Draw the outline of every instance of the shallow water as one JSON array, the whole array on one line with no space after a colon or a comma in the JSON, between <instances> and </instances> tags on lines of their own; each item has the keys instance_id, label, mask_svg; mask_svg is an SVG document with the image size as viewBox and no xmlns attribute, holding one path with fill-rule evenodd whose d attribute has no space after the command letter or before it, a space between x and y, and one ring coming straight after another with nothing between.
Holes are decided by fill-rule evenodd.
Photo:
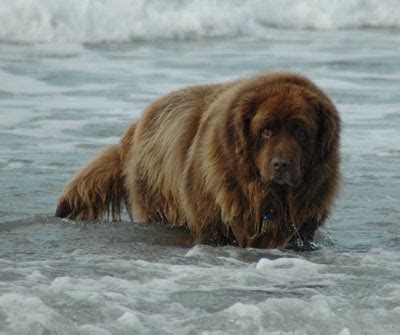
<instances>
[{"instance_id":1,"label":"shallow water","mask_svg":"<svg viewBox=\"0 0 400 335\"><path fill-rule=\"evenodd\" d=\"M218 35L200 29L196 39L187 38L191 31L179 26L181 36L171 35L172 39L143 40L106 37L107 42L100 42L96 36L66 34L66 39L59 38L60 30L33 33L25 39L38 39L30 44L16 33L10 37L0 34L0 217L0 333L17 334L281 334L398 334L400 325L400 32L395 28L371 29L344 25L326 30L309 30L278 28L272 21L272 27L264 26L253 33L250 28L234 37L229 32ZM222 81L262 72L288 70L306 74L325 90L337 105L343 119L342 156L343 187L330 219L318 235L319 251L301 253L279 250L243 250L233 247L192 246L188 233L152 224L144 225L128 222L90 224L53 218L56 201L65 184L75 171L106 144L116 143L126 128L154 98L185 85ZM154 39L162 32L153 31Z\"/></svg>"}]
</instances>

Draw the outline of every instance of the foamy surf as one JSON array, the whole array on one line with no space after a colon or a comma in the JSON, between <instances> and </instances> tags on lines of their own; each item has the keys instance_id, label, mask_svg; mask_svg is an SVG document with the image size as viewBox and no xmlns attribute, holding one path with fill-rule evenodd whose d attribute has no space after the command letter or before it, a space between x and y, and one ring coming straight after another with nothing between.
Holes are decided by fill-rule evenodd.
<instances>
[{"instance_id":1,"label":"foamy surf","mask_svg":"<svg viewBox=\"0 0 400 335\"><path fill-rule=\"evenodd\" d=\"M265 38L271 35L270 28L284 28L321 30L379 28L400 28L400 7L396 0L350 0L346 1L314 0L283 0L278 2L271 0L214 0L192 1L173 0L168 2L161 0L105 0L101 1L83 0L58 1L50 0L1 0L0 5L0 21L2 25L0 32L0 40L10 42L67 42L80 43L121 42L136 40L150 41L157 39L171 39L188 40L201 38L245 36L259 38Z\"/></svg>"}]
</instances>

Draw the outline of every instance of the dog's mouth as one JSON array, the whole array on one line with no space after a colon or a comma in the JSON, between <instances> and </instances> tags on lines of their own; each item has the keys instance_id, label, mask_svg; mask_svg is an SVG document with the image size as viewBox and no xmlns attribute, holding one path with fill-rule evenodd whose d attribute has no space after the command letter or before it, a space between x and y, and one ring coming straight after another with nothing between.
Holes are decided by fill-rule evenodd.
<instances>
[{"instance_id":1,"label":"dog's mouth","mask_svg":"<svg viewBox=\"0 0 400 335\"><path fill-rule=\"evenodd\" d=\"M271 184L273 184L283 186L289 186L294 188L300 185L300 178L296 178L291 176L292 175L286 172L283 173L275 173L270 179Z\"/></svg>"}]
</instances>

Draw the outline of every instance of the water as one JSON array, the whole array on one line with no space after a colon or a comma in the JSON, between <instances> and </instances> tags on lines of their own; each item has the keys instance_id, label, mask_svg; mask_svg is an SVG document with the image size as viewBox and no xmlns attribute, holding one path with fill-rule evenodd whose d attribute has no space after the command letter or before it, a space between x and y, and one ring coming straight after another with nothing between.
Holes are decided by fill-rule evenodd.
<instances>
[{"instance_id":1,"label":"water","mask_svg":"<svg viewBox=\"0 0 400 335\"><path fill-rule=\"evenodd\" d=\"M0 202L0 334L321 334L399 334L400 324L400 15L396 1L284 1L280 8L272 1L170 1L74 1L65 4L48 0L0 1ZM193 84L228 80L265 71L290 70L307 75L325 90L337 105L343 119L342 156L343 187L330 219L318 235L319 251L299 253L281 250L242 250L232 247L193 246L186 232L152 224L144 225L128 222L90 224L53 218L56 202L66 182L78 168L106 144L116 143L125 129L153 99L174 89Z\"/></svg>"}]
</instances>

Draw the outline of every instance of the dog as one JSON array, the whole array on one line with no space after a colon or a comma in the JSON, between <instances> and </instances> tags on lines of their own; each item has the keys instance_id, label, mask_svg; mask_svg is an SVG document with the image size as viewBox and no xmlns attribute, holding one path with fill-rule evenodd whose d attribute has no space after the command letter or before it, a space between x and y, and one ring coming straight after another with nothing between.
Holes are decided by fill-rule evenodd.
<instances>
[{"instance_id":1,"label":"dog","mask_svg":"<svg viewBox=\"0 0 400 335\"><path fill-rule=\"evenodd\" d=\"M187 228L194 237L196 243L219 245L231 244L241 247L266 248L289 248L299 244L311 243L315 232L327 219L340 185L340 117L334 105L325 93L306 77L290 73L271 73L225 83L187 87L164 96L150 104L138 121L132 124L117 145L108 147L78 172L66 188L58 203L56 216L65 218L87 220L110 218L119 220L124 206L131 216L145 222L158 222Z\"/></svg>"}]
</instances>

